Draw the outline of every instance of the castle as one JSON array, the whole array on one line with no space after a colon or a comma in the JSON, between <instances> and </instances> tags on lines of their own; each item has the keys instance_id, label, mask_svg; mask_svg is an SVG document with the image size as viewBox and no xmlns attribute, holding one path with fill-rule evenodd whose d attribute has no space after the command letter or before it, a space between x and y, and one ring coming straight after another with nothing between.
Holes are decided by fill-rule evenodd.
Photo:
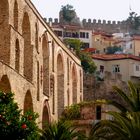
<instances>
[{"instance_id":1,"label":"castle","mask_svg":"<svg viewBox=\"0 0 140 140\"><path fill-rule=\"evenodd\" d=\"M110 33L122 32L124 33L128 32L128 24L124 21L109 21L111 20L107 21L105 20L87 19L83 19L80 23L82 24L78 25L82 27L81 28L93 30L100 30ZM50 18L46 19L45 17L45 21L48 23L52 23L50 24L55 25L61 24L61 21L63 21L59 18L60 19L56 18L54 19Z\"/></svg>"},{"instance_id":2,"label":"castle","mask_svg":"<svg viewBox=\"0 0 140 140\"><path fill-rule=\"evenodd\" d=\"M0 89L4 92L13 92L15 95L15 100L18 104L21 109L23 109L23 114L26 110L31 109L39 114L38 122L43 122L39 124L42 128L44 120L50 122L59 118L65 106L82 101L83 97L83 73L80 60L76 56L76 55L67 48L60 39L56 36L52 30L46 23L34 6L30 0L0 0L0 61Z\"/></svg>"}]
</instances>

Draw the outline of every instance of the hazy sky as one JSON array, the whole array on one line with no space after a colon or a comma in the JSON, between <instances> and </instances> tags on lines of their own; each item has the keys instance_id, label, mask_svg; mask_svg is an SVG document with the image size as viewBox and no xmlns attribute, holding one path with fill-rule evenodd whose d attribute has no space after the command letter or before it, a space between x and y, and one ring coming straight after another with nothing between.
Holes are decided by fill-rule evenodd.
<instances>
[{"instance_id":1,"label":"hazy sky","mask_svg":"<svg viewBox=\"0 0 140 140\"><path fill-rule=\"evenodd\" d=\"M34 4L43 17L50 18L50 17L54 18L58 18L59 16L59 12L61 8L62 4L64 6L67 4L69 4L73 6L77 14L81 21L84 18L88 19L89 18L94 19L94 18L98 20L99 19L104 20L102 19L109 20L116 20L116 21L125 19L129 16L130 8L134 11L139 15L140 15L140 0L31 0Z\"/></svg>"}]
</instances>

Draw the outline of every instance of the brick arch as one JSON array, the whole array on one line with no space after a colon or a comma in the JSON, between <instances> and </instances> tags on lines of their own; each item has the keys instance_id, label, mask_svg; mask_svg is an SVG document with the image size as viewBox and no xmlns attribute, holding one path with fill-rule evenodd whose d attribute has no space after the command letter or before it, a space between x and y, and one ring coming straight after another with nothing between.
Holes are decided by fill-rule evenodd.
<instances>
[{"instance_id":1,"label":"brick arch","mask_svg":"<svg viewBox=\"0 0 140 140\"><path fill-rule=\"evenodd\" d=\"M24 102L24 113L29 110L33 111L33 107L32 96L30 90L28 90L25 95Z\"/></svg>"},{"instance_id":2,"label":"brick arch","mask_svg":"<svg viewBox=\"0 0 140 140\"><path fill-rule=\"evenodd\" d=\"M42 40L42 48L43 62L43 93L48 96L49 96L49 49L48 42L48 38L46 34L44 34Z\"/></svg>"},{"instance_id":3,"label":"brick arch","mask_svg":"<svg viewBox=\"0 0 140 140\"><path fill-rule=\"evenodd\" d=\"M17 0L15 0L14 7L14 26L15 30L19 31L18 30L18 5Z\"/></svg>"},{"instance_id":4,"label":"brick arch","mask_svg":"<svg viewBox=\"0 0 140 140\"><path fill-rule=\"evenodd\" d=\"M0 0L0 59L4 61L5 63L9 64L10 62L10 35L9 20L9 5L8 0Z\"/></svg>"},{"instance_id":5,"label":"brick arch","mask_svg":"<svg viewBox=\"0 0 140 140\"><path fill-rule=\"evenodd\" d=\"M20 63L20 50L19 41L20 40L16 39L15 48L15 68L19 73Z\"/></svg>"},{"instance_id":6,"label":"brick arch","mask_svg":"<svg viewBox=\"0 0 140 140\"><path fill-rule=\"evenodd\" d=\"M25 12L23 17L22 28L22 33L24 40L24 76L28 79L26 80L32 81L33 75L33 48L31 44L31 28L29 16L27 12Z\"/></svg>"},{"instance_id":7,"label":"brick arch","mask_svg":"<svg viewBox=\"0 0 140 140\"><path fill-rule=\"evenodd\" d=\"M3 75L0 81L0 91L2 91L6 93L11 92L11 86L10 81L7 75Z\"/></svg>"},{"instance_id":8,"label":"brick arch","mask_svg":"<svg viewBox=\"0 0 140 140\"><path fill-rule=\"evenodd\" d=\"M43 107L42 120L42 128L44 129L45 128L45 124L48 123L50 123L50 110L49 105L47 100L45 100L44 103Z\"/></svg>"},{"instance_id":9,"label":"brick arch","mask_svg":"<svg viewBox=\"0 0 140 140\"><path fill-rule=\"evenodd\" d=\"M72 89L73 99L73 103L77 103L77 70L75 64L73 64L72 69Z\"/></svg>"},{"instance_id":10,"label":"brick arch","mask_svg":"<svg viewBox=\"0 0 140 140\"><path fill-rule=\"evenodd\" d=\"M57 99L58 97L57 101L58 115L58 117L60 117L62 112L64 109L64 61L62 56L63 55L59 53L57 57Z\"/></svg>"}]
</instances>

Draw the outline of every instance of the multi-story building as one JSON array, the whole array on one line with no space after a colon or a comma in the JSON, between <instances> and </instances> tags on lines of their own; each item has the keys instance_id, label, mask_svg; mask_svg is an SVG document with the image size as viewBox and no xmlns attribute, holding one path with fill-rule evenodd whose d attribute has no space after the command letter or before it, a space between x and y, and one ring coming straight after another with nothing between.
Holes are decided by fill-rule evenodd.
<instances>
[{"instance_id":1,"label":"multi-story building","mask_svg":"<svg viewBox=\"0 0 140 140\"><path fill-rule=\"evenodd\" d=\"M51 26L54 31L58 36L61 40L68 39L68 38L73 39L78 39L83 42L83 46L81 47L86 48L91 48L92 46L92 30L87 29L83 28L79 25L73 25L69 24L71 25L65 24L52 24L52 26Z\"/></svg>"},{"instance_id":2,"label":"multi-story building","mask_svg":"<svg viewBox=\"0 0 140 140\"><path fill-rule=\"evenodd\" d=\"M110 55L102 54L94 54L92 57L97 67L98 76L102 79L106 78L105 77L105 73L107 72L110 73L110 77L111 75L113 79L118 78L118 76L119 76L121 80L127 82L129 80L131 80L135 82L139 82L140 80L140 58L136 56L127 54L114 54Z\"/></svg>"},{"instance_id":3,"label":"multi-story building","mask_svg":"<svg viewBox=\"0 0 140 140\"><path fill-rule=\"evenodd\" d=\"M103 32L93 32L92 41L93 39L92 43L92 47L96 49L96 53L102 53L100 54L106 53L107 47L113 46L115 41L115 39L113 39L113 35L111 34L110 34Z\"/></svg>"}]
</instances>

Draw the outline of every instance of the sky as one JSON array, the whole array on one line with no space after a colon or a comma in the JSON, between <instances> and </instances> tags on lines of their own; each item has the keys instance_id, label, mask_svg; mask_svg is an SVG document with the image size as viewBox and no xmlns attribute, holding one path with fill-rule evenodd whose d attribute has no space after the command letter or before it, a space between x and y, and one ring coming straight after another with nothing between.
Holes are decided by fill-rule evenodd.
<instances>
[{"instance_id":1,"label":"sky","mask_svg":"<svg viewBox=\"0 0 140 140\"><path fill-rule=\"evenodd\" d=\"M35 6L42 16L43 17L48 19L49 18L59 18L59 12L62 6L68 5L66 4L72 5L76 12L78 17L81 19L79 20L86 19L94 19L99 20L97 19L104 20L109 20L114 21L112 20L119 21L126 20L129 15L130 10L136 12L139 16L140 14L140 0L31 0Z\"/></svg>"}]
</instances>

